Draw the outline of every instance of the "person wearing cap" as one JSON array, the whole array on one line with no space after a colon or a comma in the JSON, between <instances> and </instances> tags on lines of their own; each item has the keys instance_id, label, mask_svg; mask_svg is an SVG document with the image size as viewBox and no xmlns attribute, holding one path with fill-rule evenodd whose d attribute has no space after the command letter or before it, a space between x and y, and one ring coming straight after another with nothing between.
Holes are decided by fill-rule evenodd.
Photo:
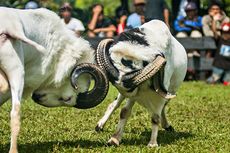
<instances>
[{"instance_id":1,"label":"person wearing cap","mask_svg":"<svg viewBox=\"0 0 230 153\"><path fill-rule=\"evenodd\" d=\"M177 38L181 38L188 37L197 38L202 37L202 17L198 16L198 10L196 4L193 2L189 2L185 7L186 16L178 16L174 23L174 28L177 33L176 36ZM190 58L193 58L194 56L199 57L200 55L198 51L194 50L187 50L189 59Z\"/></svg>"},{"instance_id":2,"label":"person wearing cap","mask_svg":"<svg viewBox=\"0 0 230 153\"><path fill-rule=\"evenodd\" d=\"M72 17L72 8L70 4L69 3L65 3L61 6L60 11L60 15L62 19L61 20L66 27L70 30L74 32L77 37L79 37L81 34L81 32L85 31L84 25L83 25L81 21L77 19Z\"/></svg>"},{"instance_id":3,"label":"person wearing cap","mask_svg":"<svg viewBox=\"0 0 230 153\"><path fill-rule=\"evenodd\" d=\"M114 24L113 24L111 20L104 15L104 6L101 4L94 4L92 7L92 17L88 25L88 36L91 37L102 37L100 38L107 37L113 37L115 32L116 32L116 28Z\"/></svg>"},{"instance_id":4,"label":"person wearing cap","mask_svg":"<svg viewBox=\"0 0 230 153\"><path fill-rule=\"evenodd\" d=\"M136 28L140 26L144 23L145 23L145 17L144 15L145 11L144 13L145 8L145 4L146 4L145 0L134 0L133 3L134 3L135 11L136 12L134 12L128 17L127 22L127 28L132 29L132 28Z\"/></svg>"},{"instance_id":5,"label":"person wearing cap","mask_svg":"<svg viewBox=\"0 0 230 153\"><path fill-rule=\"evenodd\" d=\"M174 27L176 32L177 32L176 37L189 37L187 36L194 37L202 37L202 32L201 34L202 28L202 17L198 16L198 10L196 4L194 2L190 2L186 5L185 9L186 13L186 17L182 16L177 17L177 18L174 23Z\"/></svg>"},{"instance_id":6,"label":"person wearing cap","mask_svg":"<svg viewBox=\"0 0 230 153\"><path fill-rule=\"evenodd\" d=\"M222 81L224 85L230 85L230 22L226 23L223 23L221 26L221 35L219 36L218 43L218 48L216 54L214 58L212 75L207 79L207 83L212 83L210 84L216 83L220 81ZM222 80L220 79L223 78Z\"/></svg>"},{"instance_id":7,"label":"person wearing cap","mask_svg":"<svg viewBox=\"0 0 230 153\"><path fill-rule=\"evenodd\" d=\"M200 9L200 0L172 0L171 3L172 7L172 11L173 17L174 19L178 17L179 16L186 16L185 7L189 2L194 2L196 5L199 11Z\"/></svg>"},{"instance_id":8,"label":"person wearing cap","mask_svg":"<svg viewBox=\"0 0 230 153\"><path fill-rule=\"evenodd\" d=\"M202 20L203 28L203 32L205 36L218 37L220 36L221 32L220 33L221 27L221 25L226 22L230 22L229 16L228 18L225 13L221 8L221 4L217 2L214 2L210 4L208 11L208 15L205 15Z\"/></svg>"}]
</instances>

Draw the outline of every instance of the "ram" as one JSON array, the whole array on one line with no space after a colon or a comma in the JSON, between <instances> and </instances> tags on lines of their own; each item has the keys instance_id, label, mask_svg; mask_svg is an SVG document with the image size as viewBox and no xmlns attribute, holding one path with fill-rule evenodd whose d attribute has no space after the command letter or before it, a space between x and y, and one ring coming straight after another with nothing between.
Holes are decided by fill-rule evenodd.
<instances>
[{"instance_id":1,"label":"ram","mask_svg":"<svg viewBox=\"0 0 230 153\"><path fill-rule=\"evenodd\" d=\"M20 127L20 109L22 96L32 95L32 99L37 103L49 107L64 106L75 107L84 109L93 107L99 104L103 100L107 93L108 87L108 81L103 71L94 64L94 50L92 50L88 42L80 38L77 38L69 31L65 27L61 22L59 17L54 13L46 9L30 10L20 10L0 7L0 21L5 21L0 23L0 106L9 99L12 98L11 123L11 140L10 153L17 153L17 138ZM96 82L94 88L88 92L90 77L91 75Z\"/></svg>"},{"instance_id":2,"label":"ram","mask_svg":"<svg viewBox=\"0 0 230 153\"><path fill-rule=\"evenodd\" d=\"M152 126L152 132L150 141L148 146L153 147L158 146L157 140L158 128L159 123L161 122L163 128L167 130L173 130L173 127L167 121L165 113L165 107L169 100L176 96L176 91L183 81L186 73L187 65L187 56L184 48L171 34L167 26L162 22L158 20L154 20L144 24L138 28L130 30L121 34L116 40L110 39L106 39L101 42L98 47L96 56L97 62L101 68L105 70L109 79L118 90L119 94L116 100L110 104L102 119L100 119L96 127L97 131L101 130L110 116L120 105L123 100L127 99L126 105L122 109L120 113L120 119L115 132L108 143L115 145L119 145L125 125L131 113L132 108L136 101L147 109L151 116Z\"/></svg>"}]
</instances>

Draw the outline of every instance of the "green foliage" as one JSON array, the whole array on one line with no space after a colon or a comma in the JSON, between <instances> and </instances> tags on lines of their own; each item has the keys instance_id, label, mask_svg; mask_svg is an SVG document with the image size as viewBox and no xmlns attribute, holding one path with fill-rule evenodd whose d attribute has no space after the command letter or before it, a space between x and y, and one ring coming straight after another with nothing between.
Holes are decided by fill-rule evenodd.
<instances>
[{"instance_id":1,"label":"green foliage","mask_svg":"<svg viewBox=\"0 0 230 153\"><path fill-rule=\"evenodd\" d=\"M104 9L105 15L112 16L116 15L114 13L116 8L120 5L120 1L118 0L112 0L114 1L108 0L76 0L76 7L83 8L81 9L85 9L89 10L87 9L94 4L99 3L104 5L105 7Z\"/></svg>"},{"instance_id":2,"label":"green foliage","mask_svg":"<svg viewBox=\"0 0 230 153\"><path fill-rule=\"evenodd\" d=\"M230 153L230 139L229 135L230 119L230 92L229 87L225 87L221 85L210 85L200 82L185 82L180 89L176 98L171 101L168 106L168 117L176 131L174 132L167 132L160 128L158 139L160 147L156 148L150 148L146 147L151 135L151 121L147 110L137 104L134 106L132 115L128 121L120 147L107 146L106 143L115 130L119 117L120 108L114 113L108 122L103 132L97 133L94 130L98 120L102 117L109 103L115 99L117 92L112 86L108 95L105 101L95 108L88 110L80 110L73 108L46 108L36 104L29 99L25 100L22 104L22 119L21 130L19 138L19 152L24 153L89 153L117 153L115 152L124 153L144 153L148 152L170 153ZM0 153L6 153L9 148L10 136L9 117L11 105L9 101L0 108Z\"/></svg>"}]
</instances>

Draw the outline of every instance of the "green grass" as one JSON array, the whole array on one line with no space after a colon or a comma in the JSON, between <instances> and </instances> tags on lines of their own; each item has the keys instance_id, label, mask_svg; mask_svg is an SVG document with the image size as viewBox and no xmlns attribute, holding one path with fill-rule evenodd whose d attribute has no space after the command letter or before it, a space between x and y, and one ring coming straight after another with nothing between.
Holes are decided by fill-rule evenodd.
<instances>
[{"instance_id":1,"label":"green grass","mask_svg":"<svg viewBox=\"0 0 230 153\"><path fill-rule=\"evenodd\" d=\"M162 129L159 130L158 142L160 147L153 149L146 147L150 138L151 130L151 123L150 118L146 110L138 105L134 106L132 115L127 124L120 147L107 146L106 143L114 131L119 118L120 107L115 113L108 122L103 132L97 133L93 130L97 122L103 114L106 109L108 104L116 97L117 91L112 87L104 103L93 109L87 110L80 110L72 108L46 108L33 103L30 99L23 101L22 108L22 119L21 130L19 138L19 153L54 153L103 152L117 152L121 153L130 152L162 152L198 153L202 152L207 153L230 153L230 87L226 87L219 85L214 86L199 82L186 82L179 90L177 98L171 101L168 107L168 115L169 119L177 132L167 132ZM0 107L0 153L8 152L10 139L9 114L11 105L9 102Z\"/></svg>"}]
</instances>

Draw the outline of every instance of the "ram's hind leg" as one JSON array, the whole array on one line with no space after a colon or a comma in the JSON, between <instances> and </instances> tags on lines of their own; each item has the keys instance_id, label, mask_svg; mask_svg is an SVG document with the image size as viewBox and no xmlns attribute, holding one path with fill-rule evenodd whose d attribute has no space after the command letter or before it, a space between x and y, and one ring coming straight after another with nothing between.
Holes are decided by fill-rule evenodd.
<instances>
[{"instance_id":1,"label":"ram's hind leg","mask_svg":"<svg viewBox=\"0 0 230 153\"><path fill-rule=\"evenodd\" d=\"M100 131L104 129L103 128L105 124L114 111L117 109L125 98L124 96L119 93L117 98L110 104L109 105L104 115L98 122L96 127L95 128L96 131Z\"/></svg>"},{"instance_id":2,"label":"ram's hind leg","mask_svg":"<svg viewBox=\"0 0 230 153\"><path fill-rule=\"evenodd\" d=\"M167 119L166 113L165 110L166 112L165 107L166 107L168 102L164 105L161 115L161 122L162 128L163 128L167 131L174 131L174 129L170 124Z\"/></svg>"},{"instance_id":3,"label":"ram's hind leg","mask_svg":"<svg viewBox=\"0 0 230 153\"><path fill-rule=\"evenodd\" d=\"M1 44L0 49L0 59L3 71L5 72L9 81L11 91L12 101L11 120L11 124L10 122L11 128L11 140L10 153L17 153L17 138L19 133L20 127L20 103L23 89L24 85L24 69L23 54L21 44L21 42L17 41L13 41L9 39L7 39ZM15 48L16 49L18 50L16 52Z\"/></svg>"},{"instance_id":4,"label":"ram's hind leg","mask_svg":"<svg viewBox=\"0 0 230 153\"><path fill-rule=\"evenodd\" d=\"M118 146L122 137L123 131L129 117L130 117L133 105L134 105L135 101L133 100L128 99L126 104L122 109L120 113L120 118L119 122L117 126L116 132L113 135L108 142L108 144L112 145L116 145Z\"/></svg>"}]
</instances>

